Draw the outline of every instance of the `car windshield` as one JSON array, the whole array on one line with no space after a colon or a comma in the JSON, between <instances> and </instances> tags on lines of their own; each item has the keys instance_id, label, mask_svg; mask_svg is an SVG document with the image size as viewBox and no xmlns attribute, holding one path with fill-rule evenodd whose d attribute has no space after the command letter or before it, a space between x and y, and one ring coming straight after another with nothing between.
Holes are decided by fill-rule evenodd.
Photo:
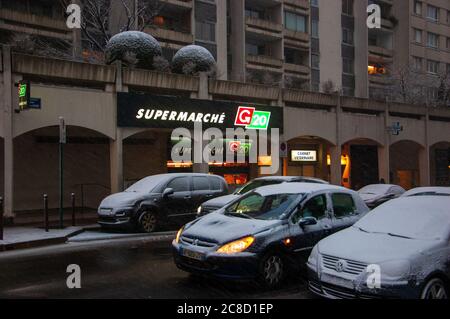
<instances>
[{"instance_id":1,"label":"car windshield","mask_svg":"<svg viewBox=\"0 0 450 319\"><path fill-rule=\"evenodd\" d=\"M225 211L225 215L230 215L238 217L259 219L262 220L275 220L283 218L284 214L288 212L290 207L293 203L301 194L273 194L264 196L256 192L254 192L246 196L230 206Z\"/></svg>"},{"instance_id":2,"label":"car windshield","mask_svg":"<svg viewBox=\"0 0 450 319\"><path fill-rule=\"evenodd\" d=\"M166 176L162 175L153 175L155 176L150 176L138 181L124 191L127 192L148 192L146 193L153 191L161 182L167 178Z\"/></svg>"},{"instance_id":3,"label":"car windshield","mask_svg":"<svg viewBox=\"0 0 450 319\"><path fill-rule=\"evenodd\" d=\"M279 184L283 181L277 180L253 180L244 185L244 186L236 191L235 194L242 195L247 193L259 187L276 184Z\"/></svg>"},{"instance_id":4,"label":"car windshield","mask_svg":"<svg viewBox=\"0 0 450 319\"><path fill-rule=\"evenodd\" d=\"M355 224L354 227L364 232L373 233L386 234L391 236L416 239L430 239L428 240L448 238L450 231L450 213L448 209L450 206L450 200L446 197L408 197L392 201L380 206L372 211Z\"/></svg>"}]
</instances>

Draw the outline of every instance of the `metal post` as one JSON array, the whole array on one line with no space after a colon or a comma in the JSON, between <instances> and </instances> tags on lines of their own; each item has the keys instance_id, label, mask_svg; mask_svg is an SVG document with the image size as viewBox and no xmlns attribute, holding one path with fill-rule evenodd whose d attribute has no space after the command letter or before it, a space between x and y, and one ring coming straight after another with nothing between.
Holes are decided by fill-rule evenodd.
<instances>
[{"instance_id":1,"label":"metal post","mask_svg":"<svg viewBox=\"0 0 450 319\"><path fill-rule=\"evenodd\" d=\"M59 120L60 135L59 144L59 200L59 217L60 221L59 225L61 229L64 227L64 214L63 203L64 205L63 198L64 189L63 184L63 159L64 145L66 142L66 129L65 122L63 117L60 117Z\"/></svg>"},{"instance_id":2,"label":"metal post","mask_svg":"<svg viewBox=\"0 0 450 319\"><path fill-rule=\"evenodd\" d=\"M72 209L72 226L75 226L75 193L71 193L71 197Z\"/></svg>"},{"instance_id":3,"label":"metal post","mask_svg":"<svg viewBox=\"0 0 450 319\"><path fill-rule=\"evenodd\" d=\"M48 195L46 194L43 195L44 201L44 227L46 232L50 231L49 230L49 224L48 207Z\"/></svg>"},{"instance_id":4,"label":"metal post","mask_svg":"<svg viewBox=\"0 0 450 319\"><path fill-rule=\"evenodd\" d=\"M0 240L3 240L3 232L4 234L3 225L4 227L3 218L3 197L0 197Z\"/></svg>"}]
</instances>

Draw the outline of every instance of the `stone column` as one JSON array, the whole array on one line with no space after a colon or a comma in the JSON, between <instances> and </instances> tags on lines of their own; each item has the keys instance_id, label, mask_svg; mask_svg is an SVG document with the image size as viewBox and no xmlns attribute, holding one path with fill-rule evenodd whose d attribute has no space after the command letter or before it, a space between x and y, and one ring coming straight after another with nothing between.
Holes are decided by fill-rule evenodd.
<instances>
[{"instance_id":1,"label":"stone column","mask_svg":"<svg viewBox=\"0 0 450 319\"><path fill-rule=\"evenodd\" d=\"M230 2L231 20L231 26L232 30L231 39L231 51L233 58L232 65L232 69L231 80L241 82L245 82L246 65L245 42L245 0L234 0Z\"/></svg>"},{"instance_id":2,"label":"stone column","mask_svg":"<svg viewBox=\"0 0 450 319\"><path fill-rule=\"evenodd\" d=\"M4 101L2 113L4 132L3 136L4 138L4 217L10 219L14 218L14 193L13 195L14 187L14 149L13 141L14 135L13 126L14 108L12 96L14 88L12 84L11 59L11 51L9 46L3 46L3 101Z\"/></svg>"},{"instance_id":3,"label":"stone column","mask_svg":"<svg viewBox=\"0 0 450 319\"><path fill-rule=\"evenodd\" d=\"M341 161L342 149L341 145L338 145L330 147L331 166L330 173L330 180L331 184L338 185L340 186L342 183L342 174Z\"/></svg>"},{"instance_id":4,"label":"stone column","mask_svg":"<svg viewBox=\"0 0 450 319\"><path fill-rule=\"evenodd\" d=\"M424 118L425 122L425 147L420 149L419 154L419 166L420 182L420 186L431 186L430 173L430 156L429 133L429 111L427 106L426 114Z\"/></svg>"},{"instance_id":5,"label":"stone column","mask_svg":"<svg viewBox=\"0 0 450 319\"><path fill-rule=\"evenodd\" d=\"M390 183L390 158L389 145L385 145L387 146L378 146L378 164L379 180L384 179L385 183Z\"/></svg>"}]
</instances>

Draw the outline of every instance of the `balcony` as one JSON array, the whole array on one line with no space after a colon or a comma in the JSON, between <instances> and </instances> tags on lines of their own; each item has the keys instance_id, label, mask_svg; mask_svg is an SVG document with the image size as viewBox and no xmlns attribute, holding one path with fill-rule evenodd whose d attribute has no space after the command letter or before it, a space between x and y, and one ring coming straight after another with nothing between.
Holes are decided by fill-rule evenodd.
<instances>
[{"instance_id":1,"label":"balcony","mask_svg":"<svg viewBox=\"0 0 450 319\"><path fill-rule=\"evenodd\" d=\"M276 71L280 72L282 71L281 69L283 65L283 60L275 58L269 56L257 55L247 55L247 64L252 64L255 66L264 66L279 69Z\"/></svg>"},{"instance_id":2,"label":"balcony","mask_svg":"<svg viewBox=\"0 0 450 319\"><path fill-rule=\"evenodd\" d=\"M310 38L308 33L295 31L287 29L283 29L283 33L285 41L285 45L302 49L309 49L310 45Z\"/></svg>"},{"instance_id":3,"label":"balcony","mask_svg":"<svg viewBox=\"0 0 450 319\"><path fill-rule=\"evenodd\" d=\"M310 5L309 0L284 0L284 4L291 7L301 9L299 10L304 10L309 11Z\"/></svg>"},{"instance_id":4,"label":"balcony","mask_svg":"<svg viewBox=\"0 0 450 319\"><path fill-rule=\"evenodd\" d=\"M392 84L392 80L390 76L388 75L369 75L369 81L371 86L378 87L388 86Z\"/></svg>"},{"instance_id":5,"label":"balcony","mask_svg":"<svg viewBox=\"0 0 450 319\"><path fill-rule=\"evenodd\" d=\"M369 61L378 63L382 63L384 64L393 62L393 58L394 54L393 50L384 48L379 46L369 46Z\"/></svg>"},{"instance_id":6,"label":"balcony","mask_svg":"<svg viewBox=\"0 0 450 319\"><path fill-rule=\"evenodd\" d=\"M173 42L186 45L187 44L192 44L194 40L194 39L192 34L183 32L177 31L161 28L147 28L146 27L145 32L150 34L153 36L157 39L164 42Z\"/></svg>"},{"instance_id":7,"label":"balcony","mask_svg":"<svg viewBox=\"0 0 450 319\"><path fill-rule=\"evenodd\" d=\"M308 66L304 65L294 64L288 63L284 63L284 68L285 72L294 73L297 75L309 75L310 73L310 69Z\"/></svg>"},{"instance_id":8,"label":"balcony","mask_svg":"<svg viewBox=\"0 0 450 319\"><path fill-rule=\"evenodd\" d=\"M283 29L282 25L268 20L259 19L251 17L246 17L246 31L256 34L259 37L261 37L267 40L281 39L282 35L282 29Z\"/></svg>"},{"instance_id":9,"label":"balcony","mask_svg":"<svg viewBox=\"0 0 450 319\"><path fill-rule=\"evenodd\" d=\"M19 33L27 33L50 37L62 38L70 40L72 30L68 29L64 20L60 19L50 18L45 16L41 16L20 12L4 9L0 9L0 22L1 20L0 28ZM11 24L7 23L11 21Z\"/></svg>"},{"instance_id":10,"label":"balcony","mask_svg":"<svg viewBox=\"0 0 450 319\"><path fill-rule=\"evenodd\" d=\"M179 8L183 9L192 9L193 7L193 1L191 0L159 0L159 2L163 4L165 6L170 6Z\"/></svg>"},{"instance_id":11,"label":"balcony","mask_svg":"<svg viewBox=\"0 0 450 319\"><path fill-rule=\"evenodd\" d=\"M381 19L381 24L382 28L383 28L391 30L395 28L394 24L391 20L384 18Z\"/></svg>"}]
</instances>

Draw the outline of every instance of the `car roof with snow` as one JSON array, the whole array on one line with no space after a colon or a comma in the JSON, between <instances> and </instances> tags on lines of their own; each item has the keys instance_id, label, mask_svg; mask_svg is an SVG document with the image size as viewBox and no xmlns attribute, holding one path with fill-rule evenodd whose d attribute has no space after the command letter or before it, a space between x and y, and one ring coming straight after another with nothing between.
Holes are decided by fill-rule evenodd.
<instances>
[{"instance_id":1,"label":"car roof with snow","mask_svg":"<svg viewBox=\"0 0 450 319\"><path fill-rule=\"evenodd\" d=\"M355 192L344 187L327 184L306 183L302 182L293 182L291 183L285 183L273 185L263 186L255 189L255 191L264 196L275 194L309 194L321 191L326 191L330 190L335 191L346 192L344 193L354 194Z\"/></svg>"},{"instance_id":2,"label":"car roof with snow","mask_svg":"<svg viewBox=\"0 0 450 319\"><path fill-rule=\"evenodd\" d=\"M276 180L289 181L301 179L306 180L316 181L322 183L328 183L318 178L301 176L263 176L265 177L260 177L253 179L256 180Z\"/></svg>"},{"instance_id":3,"label":"car roof with snow","mask_svg":"<svg viewBox=\"0 0 450 319\"><path fill-rule=\"evenodd\" d=\"M402 197L407 197L411 196L424 195L430 196L439 195L449 195L450 197L450 187L418 187L410 190L409 190L403 194L402 193Z\"/></svg>"}]
</instances>

